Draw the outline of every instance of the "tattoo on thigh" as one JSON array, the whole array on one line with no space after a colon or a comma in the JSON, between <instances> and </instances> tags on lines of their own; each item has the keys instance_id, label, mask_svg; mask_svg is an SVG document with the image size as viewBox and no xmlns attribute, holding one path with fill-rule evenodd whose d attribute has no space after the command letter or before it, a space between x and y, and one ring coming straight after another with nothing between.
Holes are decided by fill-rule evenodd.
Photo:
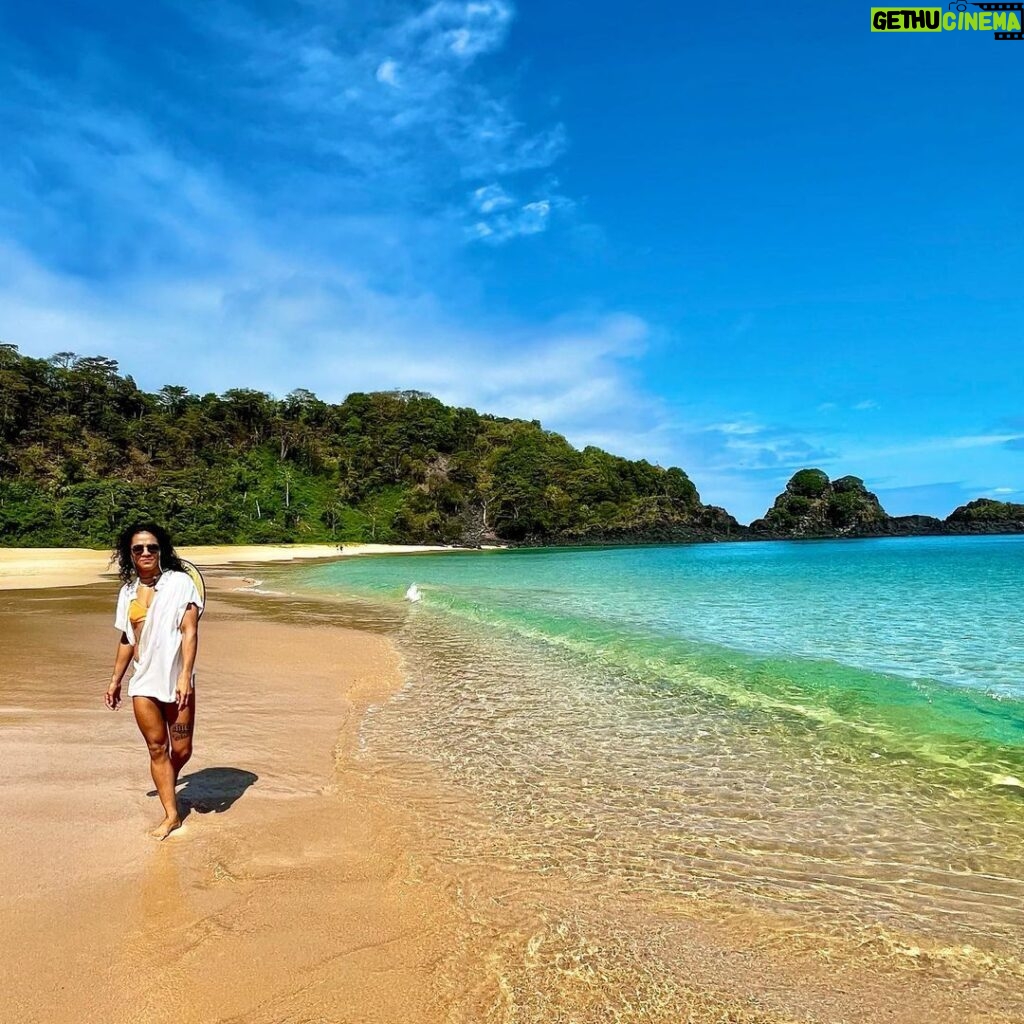
<instances>
[{"instance_id":1,"label":"tattoo on thigh","mask_svg":"<svg viewBox=\"0 0 1024 1024\"><path fill-rule=\"evenodd\" d=\"M181 739L186 738L192 733L192 722L187 723L174 723L171 727L171 732L172 738L177 738Z\"/></svg>"}]
</instances>

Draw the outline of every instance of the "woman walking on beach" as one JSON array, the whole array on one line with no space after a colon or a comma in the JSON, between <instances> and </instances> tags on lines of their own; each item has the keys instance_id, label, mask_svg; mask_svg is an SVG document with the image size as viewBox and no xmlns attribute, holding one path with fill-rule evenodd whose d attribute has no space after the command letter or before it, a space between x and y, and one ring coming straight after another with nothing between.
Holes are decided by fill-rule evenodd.
<instances>
[{"instance_id":1,"label":"woman walking on beach","mask_svg":"<svg viewBox=\"0 0 1024 1024\"><path fill-rule=\"evenodd\" d=\"M134 524L121 532L114 551L122 584L118 600L114 626L120 633L112 679L105 696L107 706L115 711L121 703L121 683L130 661L134 669L128 687L137 723L148 747L152 777L164 810L164 819L150 834L161 841L181 824L175 793L179 772L191 756L195 715L194 666L197 649L198 619L203 599L173 548L168 532L153 522Z\"/></svg>"}]
</instances>

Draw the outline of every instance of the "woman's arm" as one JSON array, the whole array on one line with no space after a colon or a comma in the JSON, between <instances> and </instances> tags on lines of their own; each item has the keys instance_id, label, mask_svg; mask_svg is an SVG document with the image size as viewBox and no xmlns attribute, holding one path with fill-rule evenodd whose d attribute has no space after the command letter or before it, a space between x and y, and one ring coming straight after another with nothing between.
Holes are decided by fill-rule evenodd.
<instances>
[{"instance_id":1,"label":"woman's arm","mask_svg":"<svg viewBox=\"0 0 1024 1024\"><path fill-rule=\"evenodd\" d=\"M134 645L129 641L127 635L122 632L115 655L115 661L112 678L105 695L105 701L110 710L116 710L120 704L121 681L131 660L134 649Z\"/></svg>"},{"instance_id":2,"label":"woman's arm","mask_svg":"<svg viewBox=\"0 0 1024 1024\"><path fill-rule=\"evenodd\" d=\"M182 636L182 669L176 685L176 698L179 709L184 709L188 703L194 666L198 644L198 610L196 604L189 604L183 616L180 628Z\"/></svg>"}]
</instances>

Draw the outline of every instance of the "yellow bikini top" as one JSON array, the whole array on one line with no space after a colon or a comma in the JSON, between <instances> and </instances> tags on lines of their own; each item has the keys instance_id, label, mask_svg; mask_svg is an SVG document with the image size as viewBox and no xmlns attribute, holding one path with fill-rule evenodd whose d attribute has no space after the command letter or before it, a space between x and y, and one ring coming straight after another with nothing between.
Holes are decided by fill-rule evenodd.
<instances>
[{"instance_id":1,"label":"yellow bikini top","mask_svg":"<svg viewBox=\"0 0 1024 1024\"><path fill-rule=\"evenodd\" d=\"M128 611L128 616L134 631L138 634L140 625L145 621L148 610L148 605L140 602L137 598L133 598L129 604Z\"/></svg>"}]
</instances>

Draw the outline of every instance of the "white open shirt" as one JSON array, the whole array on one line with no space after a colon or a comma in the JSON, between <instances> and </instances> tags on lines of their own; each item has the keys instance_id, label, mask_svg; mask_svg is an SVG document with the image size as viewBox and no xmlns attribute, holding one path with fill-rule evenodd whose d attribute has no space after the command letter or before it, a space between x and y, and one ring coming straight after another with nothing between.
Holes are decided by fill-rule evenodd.
<instances>
[{"instance_id":1,"label":"white open shirt","mask_svg":"<svg viewBox=\"0 0 1024 1024\"><path fill-rule=\"evenodd\" d=\"M193 604L202 610L203 602L191 577L185 572L166 570L158 578L138 642L128 614L130 602L136 597L139 584L137 577L122 587L119 593L114 627L123 633L136 649L128 691L128 696L149 696L165 703L176 702L176 684L183 666L181 624L188 605ZM196 680L193 672L192 683Z\"/></svg>"}]
</instances>

